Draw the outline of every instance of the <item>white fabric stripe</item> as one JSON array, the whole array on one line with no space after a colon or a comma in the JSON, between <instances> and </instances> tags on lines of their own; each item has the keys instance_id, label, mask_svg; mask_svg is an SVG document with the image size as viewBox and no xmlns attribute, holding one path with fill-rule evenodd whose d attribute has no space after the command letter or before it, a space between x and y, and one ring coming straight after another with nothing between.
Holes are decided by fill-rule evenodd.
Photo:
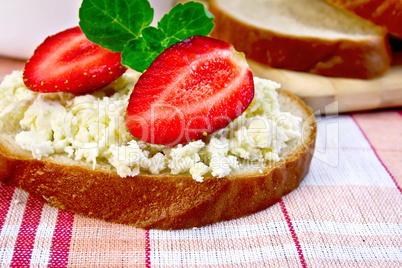
<instances>
[{"instance_id":1,"label":"white fabric stripe","mask_svg":"<svg viewBox=\"0 0 402 268\"><path fill-rule=\"evenodd\" d=\"M376 235L380 236L387 235L402 236L402 224L380 223L370 223L364 224L346 223L332 222L324 221L326 222L312 221L299 221L295 220L291 222L296 232L306 232L321 233L337 235L357 235L372 236ZM401 240L402 243L402 237Z\"/></svg>"},{"instance_id":2,"label":"white fabric stripe","mask_svg":"<svg viewBox=\"0 0 402 268\"><path fill-rule=\"evenodd\" d=\"M30 264L32 266L37 267L40 265L44 266L45 268L48 264L51 252L50 249L40 249L34 248L32 252L32 254Z\"/></svg>"},{"instance_id":3,"label":"white fabric stripe","mask_svg":"<svg viewBox=\"0 0 402 268\"><path fill-rule=\"evenodd\" d=\"M53 236L57 220L58 213L58 209L51 207L47 205L44 205L41 216L41 218L36 234L30 265L37 265L42 264L44 265L48 263L50 255L50 250Z\"/></svg>"},{"instance_id":4,"label":"white fabric stripe","mask_svg":"<svg viewBox=\"0 0 402 268\"><path fill-rule=\"evenodd\" d=\"M302 182L301 185L333 186L348 185L375 186L382 187L395 188L395 184L393 183L392 179L377 158L373 151L360 151L339 149L339 166L336 168L328 167L327 163L318 160L314 157L311 165L310 172Z\"/></svg>"},{"instance_id":5,"label":"white fabric stripe","mask_svg":"<svg viewBox=\"0 0 402 268\"><path fill-rule=\"evenodd\" d=\"M308 258L327 259L359 260L377 260L398 261L402 261L402 247L351 247L334 245L312 244L303 244L301 245L304 256Z\"/></svg>"},{"instance_id":6,"label":"white fabric stripe","mask_svg":"<svg viewBox=\"0 0 402 268\"><path fill-rule=\"evenodd\" d=\"M74 263L67 266L69 267L129 267L136 265L141 265L141 267L145 267L144 251L128 251L106 250L104 251L83 251L79 252L71 251L69 252L68 257L69 262ZM154 267L153 265L150 266Z\"/></svg>"},{"instance_id":7,"label":"white fabric stripe","mask_svg":"<svg viewBox=\"0 0 402 268\"><path fill-rule=\"evenodd\" d=\"M232 239L248 237L254 237L261 236L261 234L268 235L281 234L290 232L288 226L286 222L268 222L264 223L258 224L249 225L249 224L238 226L234 225L232 226L228 225L224 226L209 226L193 229L188 229L172 231L153 230L149 230L151 241L155 239L162 240L166 239L171 240L180 240L187 239L191 240L198 239Z\"/></svg>"},{"instance_id":8,"label":"white fabric stripe","mask_svg":"<svg viewBox=\"0 0 402 268\"><path fill-rule=\"evenodd\" d=\"M289 229L286 222L268 222L254 225L236 226L220 226L206 227L194 229L189 229L173 231L149 230L152 250L152 241L161 240L198 240L231 239L250 238L278 234L288 233ZM308 221L292 220L293 226L296 232L308 232L329 234L338 235L348 235L352 236L357 235L367 235L371 236L378 235L389 235L402 236L402 224L382 223L367 223L363 224L353 223L347 223L323 221Z\"/></svg>"},{"instance_id":9,"label":"white fabric stripe","mask_svg":"<svg viewBox=\"0 0 402 268\"><path fill-rule=\"evenodd\" d=\"M351 118L347 116L341 116L335 121L332 119L321 119L318 123L317 148L324 148L328 147L332 149L320 152L319 149L315 151L309 174L303 181L301 185L321 185L325 186L334 185L352 185L375 186L395 188L394 182L378 159L359 129Z\"/></svg>"},{"instance_id":10,"label":"white fabric stripe","mask_svg":"<svg viewBox=\"0 0 402 268\"><path fill-rule=\"evenodd\" d=\"M7 265L11 264L12 259L14 251L14 248L6 248L0 247L0 265Z\"/></svg>"},{"instance_id":11,"label":"white fabric stripe","mask_svg":"<svg viewBox=\"0 0 402 268\"><path fill-rule=\"evenodd\" d=\"M36 237L45 237L49 238L53 237L54 231L56 225L58 214L58 209L49 206L45 204L43 208L40 222L38 228L37 227Z\"/></svg>"},{"instance_id":12,"label":"white fabric stripe","mask_svg":"<svg viewBox=\"0 0 402 268\"><path fill-rule=\"evenodd\" d=\"M220 250L202 251L191 251L187 252L175 251L170 252L164 251L151 251L151 263L153 266L176 265L211 265L245 263L258 262L271 259L280 259L294 257L299 257L294 243L292 244L286 244L278 246L271 246L254 248L246 250L238 250L228 251L224 249Z\"/></svg>"},{"instance_id":13,"label":"white fabric stripe","mask_svg":"<svg viewBox=\"0 0 402 268\"><path fill-rule=\"evenodd\" d=\"M4 225L2 230L0 236L15 237L17 236L21 225Z\"/></svg>"},{"instance_id":14,"label":"white fabric stripe","mask_svg":"<svg viewBox=\"0 0 402 268\"><path fill-rule=\"evenodd\" d=\"M180 251L151 251L151 262L153 266L176 265L227 265L239 263L246 263L259 262L272 259L277 259L295 257L299 258L294 244L286 244L279 246L270 246L245 250L229 250L193 251L186 252ZM398 261L402 261L402 248L394 247L350 247L319 244L302 244L302 251L305 258L344 260L375 260Z\"/></svg>"},{"instance_id":15,"label":"white fabric stripe","mask_svg":"<svg viewBox=\"0 0 402 268\"><path fill-rule=\"evenodd\" d=\"M55 226L45 225L40 225L42 226L38 226L36 237L48 238L52 238L54 233Z\"/></svg>"},{"instance_id":16,"label":"white fabric stripe","mask_svg":"<svg viewBox=\"0 0 402 268\"><path fill-rule=\"evenodd\" d=\"M371 149L371 147L358 127L355 122L350 116L346 115L339 115L335 117L321 117L317 118L317 135L316 144L318 148L334 148L338 145L342 147L357 148L367 149Z\"/></svg>"},{"instance_id":17,"label":"white fabric stripe","mask_svg":"<svg viewBox=\"0 0 402 268\"><path fill-rule=\"evenodd\" d=\"M317 127L316 148L313 159L326 163L330 167L337 167L339 164L339 153L338 149L340 146L340 124L338 120L321 118L317 118ZM331 148L331 150L327 150L326 148Z\"/></svg>"},{"instance_id":18,"label":"white fabric stripe","mask_svg":"<svg viewBox=\"0 0 402 268\"><path fill-rule=\"evenodd\" d=\"M9 209L3 226L0 235L3 239L3 241L0 245L0 264L9 264L11 263L14 251L14 247L23 218L24 213L28 197L28 193L18 189L16 189L13 195Z\"/></svg>"}]
</instances>

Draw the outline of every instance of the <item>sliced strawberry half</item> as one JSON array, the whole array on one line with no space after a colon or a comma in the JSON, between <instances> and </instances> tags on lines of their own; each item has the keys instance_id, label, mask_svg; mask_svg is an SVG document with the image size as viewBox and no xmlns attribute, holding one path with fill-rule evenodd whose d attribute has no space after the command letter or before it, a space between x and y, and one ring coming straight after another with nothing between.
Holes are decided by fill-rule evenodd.
<instances>
[{"instance_id":1,"label":"sliced strawberry half","mask_svg":"<svg viewBox=\"0 0 402 268\"><path fill-rule=\"evenodd\" d=\"M243 53L236 52L232 46L226 42L203 36L193 36L168 48L159 55L137 82L129 101L126 117L126 125L132 135L146 142L154 144L161 144L171 146L192 141L223 128L244 112L251 102L254 96L254 86L252 74L245 59Z\"/></svg>"},{"instance_id":2,"label":"sliced strawberry half","mask_svg":"<svg viewBox=\"0 0 402 268\"><path fill-rule=\"evenodd\" d=\"M74 93L80 93L92 91L108 84L113 81L124 73L126 69L121 63L121 58L120 53L112 52L93 43L87 39L79 27L74 27L58 33L52 36L47 37L42 44L38 46L30 60L26 63L23 75L25 85L33 91L42 92L53 92L62 91Z\"/></svg>"}]
</instances>

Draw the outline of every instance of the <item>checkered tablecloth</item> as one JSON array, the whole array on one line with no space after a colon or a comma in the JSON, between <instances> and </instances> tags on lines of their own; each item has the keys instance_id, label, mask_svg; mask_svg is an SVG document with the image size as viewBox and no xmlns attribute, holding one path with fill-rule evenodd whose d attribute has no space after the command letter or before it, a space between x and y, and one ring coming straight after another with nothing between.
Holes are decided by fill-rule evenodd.
<instances>
[{"instance_id":1,"label":"checkered tablecloth","mask_svg":"<svg viewBox=\"0 0 402 268\"><path fill-rule=\"evenodd\" d=\"M175 231L145 230L105 222L76 215L44 205L20 190L0 185L0 267L7 267L166 267L402 267L402 110L385 111L318 117L318 134L316 150L310 172L298 189L281 199L279 203L254 215L201 228Z\"/></svg>"}]
</instances>

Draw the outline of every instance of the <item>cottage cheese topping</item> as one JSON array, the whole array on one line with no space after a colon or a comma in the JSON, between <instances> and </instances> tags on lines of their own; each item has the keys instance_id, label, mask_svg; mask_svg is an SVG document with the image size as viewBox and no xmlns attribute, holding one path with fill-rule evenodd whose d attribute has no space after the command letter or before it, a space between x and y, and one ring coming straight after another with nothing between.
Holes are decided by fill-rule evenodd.
<instances>
[{"instance_id":1,"label":"cottage cheese topping","mask_svg":"<svg viewBox=\"0 0 402 268\"><path fill-rule=\"evenodd\" d=\"M38 159L55 154L64 154L75 160L92 163L94 169L98 163L110 163L121 177L138 175L141 171L157 174L161 172L175 174L190 173L195 180L200 181L208 174L218 177L223 177L234 171L245 168L245 165L279 161L287 151L290 145L300 140L302 118L280 111L276 90L280 85L272 81L255 78L255 97L246 111L225 128L202 139L173 147L148 144L133 137L125 127L124 117L130 95L138 78L137 74L125 74L107 87L92 94L77 96L67 93L36 93L29 90L23 84L21 71L15 71L4 79L0 86L0 131L14 133L16 143L24 149L31 151L33 156Z\"/></svg>"}]
</instances>

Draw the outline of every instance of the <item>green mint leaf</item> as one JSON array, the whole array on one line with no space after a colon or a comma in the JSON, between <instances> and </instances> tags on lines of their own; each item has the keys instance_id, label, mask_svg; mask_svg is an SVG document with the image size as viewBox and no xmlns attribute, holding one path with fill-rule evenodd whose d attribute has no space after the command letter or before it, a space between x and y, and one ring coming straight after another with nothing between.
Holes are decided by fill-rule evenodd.
<instances>
[{"instance_id":1,"label":"green mint leaf","mask_svg":"<svg viewBox=\"0 0 402 268\"><path fill-rule=\"evenodd\" d=\"M145 39L142 37L130 41L126 46L122 54L122 64L129 67L134 70L141 72L145 71L154 60L162 51L152 49Z\"/></svg>"},{"instance_id":2,"label":"green mint leaf","mask_svg":"<svg viewBox=\"0 0 402 268\"><path fill-rule=\"evenodd\" d=\"M212 21L214 16L205 8L203 4L195 2L188 2L184 4L177 4L168 14L164 15L158 23L158 28L162 29L168 38L169 40L169 46L173 44L184 40L191 36L198 35L208 35L211 31L214 25Z\"/></svg>"},{"instance_id":3,"label":"green mint leaf","mask_svg":"<svg viewBox=\"0 0 402 268\"><path fill-rule=\"evenodd\" d=\"M151 27L144 28L142 31L142 36L145 40L149 48L157 51L161 51L161 52L167 47L164 41L166 39L166 35L164 33L161 29L150 26Z\"/></svg>"},{"instance_id":4,"label":"green mint leaf","mask_svg":"<svg viewBox=\"0 0 402 268\"><path fill-rule=\"evenodd\" d=\"M143 28L148 26L153 21L153 10L147 0L83 0L79 13L80 20L79 25L89 40L103 47L115 52L122 52L126 44L131 40L139 37Z\"/></svg>"},{"instance_id":5,"label":"green mint leaf","mask_svg":"<svg viewBox=\"0 0 402 268\"><path fill-rule=\"evenodd\" d=\"M150 26L142 29L142 36L129 42L126 46L122 54L122 64L127 66L139 72L145 71L149 66L162 51L167 47L166 38L164 32L160 29Z\"/></svg>"}]
</instances>

